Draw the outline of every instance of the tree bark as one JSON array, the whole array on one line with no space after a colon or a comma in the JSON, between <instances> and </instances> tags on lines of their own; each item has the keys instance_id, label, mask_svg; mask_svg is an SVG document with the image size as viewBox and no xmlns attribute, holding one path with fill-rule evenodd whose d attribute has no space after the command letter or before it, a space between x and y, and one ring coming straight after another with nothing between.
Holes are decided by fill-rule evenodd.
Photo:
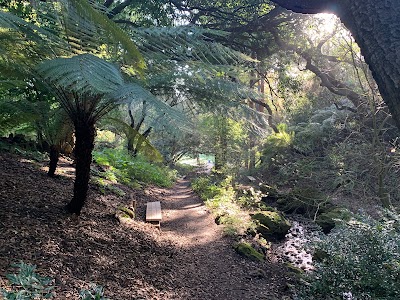
<instances>
[{"instance_id":1,"label":"tree bark","mask_svg":"<svg viewBox=\"0 0 400 300\"><path fill-rule=\"evenodd\" d=\"M89 182L90 176L90 167L92 160L92 151L94 147L95 131L95 126L94 122L75 122L75 134L76 138L75 147L76 169L76 174L74 186L74 193L73 197L71 201L66 207L67 211L79 215L81 210L85 203L87 196Z\"/></svg>"},{"instance_id":2,"label":"tree bark","mask_svg":"<svg viewBox=\"0 0 400 300\"><path fill-rule=\"evenodd\" d=\"M394 0L298 0L271 0L283 7L301 13L332 12L336 14L350 31L358 44L364 57L372 72L374 78L378 85L380 92L392 115L399 129L400 129L400 24L399 20L400 12L400 0Z\"/></svg>"},{"instance_id":3,"label":"tree bark","mask_svg":"<svg viewBox=\"0 0 400 300\"><path fill-rule=\"evenodd\" d=\"M50 155L49 169L47 175L51 177L55 177L55 173L59 159L60 151L60 147L57 145L52 145L50 146L49 157Z\"/></svg>"}]
</instances>

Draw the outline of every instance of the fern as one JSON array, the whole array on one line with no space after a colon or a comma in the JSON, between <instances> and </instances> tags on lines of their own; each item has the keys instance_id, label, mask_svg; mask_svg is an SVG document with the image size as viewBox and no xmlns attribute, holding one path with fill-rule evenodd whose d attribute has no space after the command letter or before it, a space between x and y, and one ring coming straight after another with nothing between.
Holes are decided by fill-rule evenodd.
<instances>
[{"instance_id":1,"label":"fern","mask_svg":"<svg viewBox=\"0 0 400 300\"><path fill-rule=\"evenodd\" d=\"M59 58L47 61L41 64L37 67L37 71L41 74L48 80L54 84L62 88L67 89L84 94L86 93L93 94L99 93L104 94L112 92L118 89L123 83L123 79L121 74L118 69L114 65L103 60L91 54L83 54L67 58Z\"/></svg>"}]
</instances>

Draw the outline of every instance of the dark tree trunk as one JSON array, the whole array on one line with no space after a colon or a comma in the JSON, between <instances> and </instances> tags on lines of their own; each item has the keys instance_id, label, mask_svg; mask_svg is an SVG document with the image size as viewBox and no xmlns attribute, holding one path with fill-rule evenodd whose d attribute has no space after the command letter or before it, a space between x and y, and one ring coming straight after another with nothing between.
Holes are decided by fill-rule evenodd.
<instances>
[{"instance_id":1,"label":"dark tree trunk","mask_svg":"<svg viewBox=\"0 0 400 300\"><path fill-rule=\"evenodd\" d=\"M57 145L51 145L50 148L49 154L50 158L48 174L48 176L53 177L55 176L55 172L57 167L58 162L60 153L60 147Z\"/></svg>"},{"instance_id":2,"label":"dark tree trunk","mask_svg":"<svg viewBox=\"0 0 400 300\"><path fill-rule=\"evenodd\" d=\"M386 0L382 1L370 0L353 0L348 2L345 8L344 3L340 17L345 26L351 31L363 54L367 63L372 71L372 74L378 85L380 92L392 115L396 123L398 128L400 128L400 18L400 0Z\"/></svg>"},{"instance_id":3,"label":"dark tree trunk","mask_svg":"<svg viewBox=\"0 0 400 300\"><path fill-rule=\"evenodd\" d=\"M377 83L381 94L391 113L396 123L398 128L400 128L400 21L400 0L271 0L274 2L286 8L296 12L305 13L332 12L336 14L350 31L358 44L364 57L372 72L373 76Z\"/></svg>"},{"instance_id":4,"label":"dark tree trunk","mask_svg":"<svg viewBox=\"0 0 400 300\"><path fill-rule=\"evenodd\" d=\"M75 124L75 135L76 139L75 144L76 177L75 178L74 189L74 193L73 197L71 201L66 207L67 211L79 215L83 206L84 206L87 196L89 182L90 176L90 167L92 160L92 151L94 147L95 129L94 122L89 122L83 123Z\"/></svg>"}]
</instances>

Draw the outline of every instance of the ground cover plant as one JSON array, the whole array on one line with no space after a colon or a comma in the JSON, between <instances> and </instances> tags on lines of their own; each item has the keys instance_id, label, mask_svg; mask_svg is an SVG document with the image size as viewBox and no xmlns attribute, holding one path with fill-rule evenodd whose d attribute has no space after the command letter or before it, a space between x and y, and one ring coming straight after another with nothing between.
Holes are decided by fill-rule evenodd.
<instances>
[{"instance_id":1,"label":"ground cover plant","mask_svg":"<svg viewBox=\"0 0 400 300\"><path fill-rule=\"evenodd\" d=\"M321 235L312 245L316 262L314 271L302 277L298 299L365 299L394 300L400 298L400 246L399 215L389 212L383 220L377 221L366 215L359 216L348 222L339 224L330 234L325 236Z\"/></svg>"}]
</instances>

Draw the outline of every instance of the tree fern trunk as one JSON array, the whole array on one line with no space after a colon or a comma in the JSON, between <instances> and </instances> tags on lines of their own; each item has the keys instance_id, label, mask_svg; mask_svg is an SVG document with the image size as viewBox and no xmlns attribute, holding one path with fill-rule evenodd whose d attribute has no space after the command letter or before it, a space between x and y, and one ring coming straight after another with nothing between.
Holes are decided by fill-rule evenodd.
<instances>
[{"instance_id":1,"label":"tree fern trunk","mask_svg":"<svg viewBox=\"0 0 400 300\"><path fill-rule=\"evenodd\" d=\"M58 145L51 145L50 150L50 154L49 152L50 158L49 169L47 174L51 177L54 177L58 162L59 159L60 149Z\"/></svg>"},{"instance_id":2,"label":"tree fern trunk","mask_svg":"<svg viewBox=\"0 0 400 300\"><path fill-rule=\"evenodd\" d=\"M84 206L87 196L89 182L90 176L90 167L92 159L92 151L94 147L95 129L94 123L90 122L85 124L75 124L75 131L76 139L75 146L76 168L76 176L74 186L74 193L73 197L71 201L66 207L67 211L79 215L83 206Z\"/></svg>"}]
</instances>

